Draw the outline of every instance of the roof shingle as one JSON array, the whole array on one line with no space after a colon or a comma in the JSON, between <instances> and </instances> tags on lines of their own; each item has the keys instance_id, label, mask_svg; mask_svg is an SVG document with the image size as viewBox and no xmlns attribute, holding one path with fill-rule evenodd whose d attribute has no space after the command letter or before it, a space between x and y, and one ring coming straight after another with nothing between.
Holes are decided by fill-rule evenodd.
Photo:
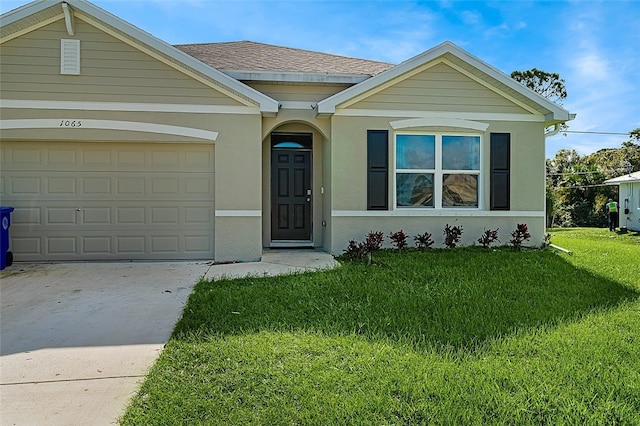
<instances>
[{"instance_id":1,"label":"roof shingle","mask_svg":"<svg viewBox=\"0 0 640 426\"><path fill-rule=\"evenodd\" d=\"M378 74L394 66L394 64L298 49L247 41L231 42L177 45L175 47L216 69L223 71L278 72L340 74L371 76Z\"/></svg>"}]
</instances>

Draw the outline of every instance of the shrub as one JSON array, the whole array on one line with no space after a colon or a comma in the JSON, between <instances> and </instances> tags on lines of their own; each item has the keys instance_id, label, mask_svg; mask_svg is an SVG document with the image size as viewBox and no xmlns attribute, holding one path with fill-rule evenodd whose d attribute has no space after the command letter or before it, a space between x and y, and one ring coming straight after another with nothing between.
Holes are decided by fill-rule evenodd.
<instances>
[{"instance_id":1,"label":"shrub","mask_svg":"<svg viewBox=\"0 0 640 426\"><path fill-rule=\"evenodd\" d=\"M432 235L430 233L426 232L413 237L417 248L422 249L429 249L434 243L435 242L431 239Z\"/></svg>"},{"instance_id":2,"label":"shrub","mask_svg":"<svg viewBox=\"0 0 640 426\"><path fill-rule=\"evenodd\" d=\"M364 242L359 243L354 240L350 240L346 249L344 250L343 255L346 260L358 260L367 259L368 264L372 264L372 259L371 257L372 253L381 249L383 241L383 233L370 231L367 236Z\"/></svg>"},{"instance_id":3,"label":"shrub","mask_svg":"<svg viewBox=\"0 0 640 426\"><path fill-rule=\"evenodd\" d=\"M444 243L447 248L451 249L456 247L456 244L460 242L461 236L463 231L462 226L456 226L450 227L447 223L444 230L445 239Z\"/></svg>"},{"instance_id":4,"label":"shrub","mask_svg":"<svg viewBox=\"0 0 640 426\"><path fill-rule=\"evenodd\" d=\"M363 243L358 243L354 240L350 240L348 245L344 252L344 257L348 260L353 260L364 259L367 255L367 251Z\"/></svg>"},{"instance_id":5,"label":"shrub","mask_svg":"<svg viewBox=\"0 0 640 426\"><path fill-rule=\"evenodd\" d=\"M491 243L498 241L499 243L498 234L498 229L494 230L485 230L481 237L477 240L482 246L484 249L488 249Z\"/></svg>"},{"instance_id":6,"label":"shrub","mask_svg":"<svg viewBox=\"0 0 640 426\"><path fill-rule=\"evenodd\" d=\"M381 231L376 232L370 231L367 236L364 243L365 248L368 252L372 252L379 251L382 246L384 237Z\"/></svg>"},{"instance_id":7,"label":"shrub","mask_svg":"<svg viewBox=\"0 0 640 426\"><path fill-rule=\"evenodd\" d=\"M407 241L408 235L402 230L398 231L390 234L389 237L392 241L392 245L397 249L399 250L406 249L408 246Z\"/></svg>"},{"instance_id":8,"label":"shrub","mask_svg":"<svg viewBox=\"0 0 640 426\"><path fill-rule=\"evenodd\" d=\"M529 232L528 233L528 228L526 224L517 224L517 228L511 234L513 238L510 241L511 245L514 250L520 250L524 241L529 240L531 236Z\"/></svg>"}]
</instances>

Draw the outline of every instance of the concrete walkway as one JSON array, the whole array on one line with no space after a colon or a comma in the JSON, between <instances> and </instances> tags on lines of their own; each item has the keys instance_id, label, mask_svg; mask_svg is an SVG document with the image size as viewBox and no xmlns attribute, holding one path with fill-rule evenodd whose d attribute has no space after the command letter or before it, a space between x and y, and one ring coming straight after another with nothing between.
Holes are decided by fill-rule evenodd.
<instances>
[{"instance_id":1,"label":"concrete walkway","mask_svg":"<svg viewBox=\"0 0 640 426\"><path fill-rule=\"evenodd\" d=\"M216 265L206 262L117 263L15 264L0 273L0 425L102 425L115 424L167 341L193 287L201 277L210 278L273 275L334 267L338 265L330 254L312 250L275 250L264 253L262 262Z\"/></svg>"}]
</instances>

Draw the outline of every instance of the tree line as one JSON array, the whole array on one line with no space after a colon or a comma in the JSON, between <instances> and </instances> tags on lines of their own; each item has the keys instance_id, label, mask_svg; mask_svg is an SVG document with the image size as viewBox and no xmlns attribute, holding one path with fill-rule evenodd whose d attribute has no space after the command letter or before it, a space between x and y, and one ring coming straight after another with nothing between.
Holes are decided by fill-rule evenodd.
<instances>
[{"instance_id":1,"label":"tree line","mask_svg":"<svg viewBox=\"0 0 640 426\"><path fill-rule=\"evenodd\" d=\"M574 150L563 149L557 152L554 158L546 160L546 211L548 227L556 226L569 227L573 226L596 227L607 227L608 219L605 205L609 198L618 201L618 187L604 184L605 180L640 170L640 127L629 133L629 140L623 142L620 148L610 148L602 149L594 153L582 156Z\"/></svg>"},{"instance_id":2,"label":"tree line","mask_svg":"<svg viewBox=\"0 0 640 426\"><path fill-rule=\"evenodd\" d=\"M640 127L629 132L629 140L622 142L621 148L606 148L591 154L582 156L574 150L563 149L557 152L554 158L546 160L546 214L548 227L557 226L570 227L574 226L593 227L605 227L609 223L605 207L609 198L618 201L618 187L604 184L605 180L640 170ZM564 80L556 73L550 73L534 68L526 71L512 71L511 77L523 85L535 91L551 101L561 105L568 95ZM560 131L566 131L568 127L566 123L561 125Z\"/></svg>"}]
</instances>

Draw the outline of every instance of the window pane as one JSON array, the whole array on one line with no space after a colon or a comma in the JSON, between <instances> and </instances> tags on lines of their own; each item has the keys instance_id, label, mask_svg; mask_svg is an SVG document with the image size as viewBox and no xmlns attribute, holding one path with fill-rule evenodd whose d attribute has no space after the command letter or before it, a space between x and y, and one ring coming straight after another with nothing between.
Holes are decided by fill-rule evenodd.
<instances>
[{"instance_id":1,"label":"window pane","mask_svg":"<svg viewBox=\"0 0 640 426\"><path fill-rule=\"evenodd\" d=\"M435 135L397 135L396 140L396 168L401 169L435 169Z\"/></svg>"},{"instance_id":2,"label":"window pane","mask_svg":"<svg viewBox=\"0 0 640 426\"><path fill-rule=\"evenodd\" d=\"M462 174L443 174L443 180L442 203L442 207L478 207L478 175Z\"/></svg>"},{"instance_id":3,"label":"window pane","mask_svg":"<svg viewBox=\"0 0 640 426\"><path fill-rule=\"evenodd\" d=\"M422 174L398 173L396 176L396 190L397 206L409 206L430 207L434 206L433 194L434 190L434 174Z\"/></svg>"},{"instance_id":4,"label":"window pane","mask_svg":"<svg viewBox=\"0 0 640 426\"><path fill-rule=\"evenodd\" d=\"M442 168L445 170L479 170L480 156L480 138L477 136L450 136L442 135Z\"/></svg>"}]
</instances>

